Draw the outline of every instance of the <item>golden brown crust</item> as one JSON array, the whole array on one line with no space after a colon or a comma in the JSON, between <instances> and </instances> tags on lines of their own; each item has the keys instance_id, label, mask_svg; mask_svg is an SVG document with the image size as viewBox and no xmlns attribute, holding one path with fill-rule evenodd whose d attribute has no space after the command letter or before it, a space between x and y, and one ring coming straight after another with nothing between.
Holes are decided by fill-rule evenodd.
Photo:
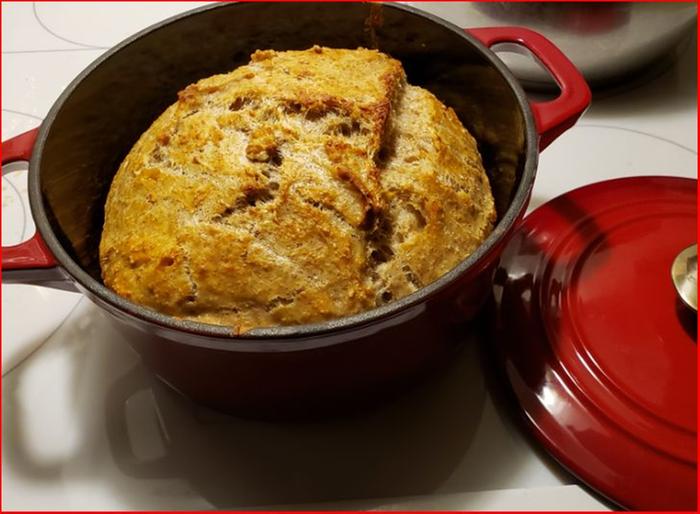
<instances>
[{"instance_id":1,"label":"golden brown crust","mask_svg":"<svg viewBox=\"0 0 700 514\"><path fill-rule=\"evenodd\" d=\"M140 138L117 171L107 201L99 256L105 284L129 299L174 316L234 327L237 332L261 326L309 323L356 313L405 295L435 280L472 252L491 230L496 217L492 197L475 143L454 114L426 90L407 85L401 63L371 49L341 50L316 47L305 51L256 51L247 66L191 84Z\"/></svg>"}]
</instances>

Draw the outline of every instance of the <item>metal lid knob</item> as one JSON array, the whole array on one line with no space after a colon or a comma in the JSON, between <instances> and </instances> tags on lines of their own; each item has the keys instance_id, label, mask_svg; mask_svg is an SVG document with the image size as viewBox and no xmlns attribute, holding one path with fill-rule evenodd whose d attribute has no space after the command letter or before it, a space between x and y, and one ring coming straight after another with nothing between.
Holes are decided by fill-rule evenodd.
<instances>
[{"instance_id":1,"label":"metal lid knob","mask_svg":"<svg viewBox=\"0 0 700 514\"><path fill-rule=\"evenodd\" d=\"M674 260L671 270L672 279L679 296L686 305L697 312L697 282L698 284L697 269L698 260L697 253L697 244L694 244L680 252Z\"/></svg>"}]
</instances>

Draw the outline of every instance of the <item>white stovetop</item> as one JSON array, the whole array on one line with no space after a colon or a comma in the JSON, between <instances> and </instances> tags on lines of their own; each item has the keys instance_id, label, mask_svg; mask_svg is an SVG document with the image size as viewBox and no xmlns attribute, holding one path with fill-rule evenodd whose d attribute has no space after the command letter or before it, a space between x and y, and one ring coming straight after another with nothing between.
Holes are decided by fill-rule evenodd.
<instances>
[{"instance_id":1,"label":"white stovetop","mask_svg":"<svg viewBox=\"0 0 700 514\"><path fill-rule=\"evenodd\" d=\"M194 509L278 506L293 508L323 501L322 508L559 509L597 509L606 508L522 436L487 385L490 374L479 365L477 342L472 342L445 376L381 409L353 419L307 425L265 424L226 417L194 406L154 382L132 351L91 303L78 295L27 286L3 286L2 441L2 509ZM542 156L531 207L577 186L614 177L643 174L663 174L697 177L696 54L693 43L670 69L650 83L597 99L578 125L555 142ZM68 82L104 50L143 27L200 3L2 3L2 139L6 139L37 125ZM26 180L22 173L3 178L3 244L16 242L34 230L26 216ZM424 8L438 12L458 24L468 23L458 5L427 4Z\"/></svg>"}]
</instances>

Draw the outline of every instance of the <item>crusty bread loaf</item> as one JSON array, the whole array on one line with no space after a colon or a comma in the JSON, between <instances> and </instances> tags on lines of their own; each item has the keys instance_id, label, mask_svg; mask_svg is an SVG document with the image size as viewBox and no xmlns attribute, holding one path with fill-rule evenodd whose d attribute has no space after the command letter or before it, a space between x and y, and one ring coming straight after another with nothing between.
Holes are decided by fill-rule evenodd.
<instances>
[{"instance_id":1,"label":"crusty bread loaf","mask_svg":"<svg viewBox=\"0 0 700 514\"><path fill-rule=\"evenodd\" d=\"M315 48L304 51L257 51L249 64L226 74L206 78L180 92L178 101L166 110L141 137L119 167L108 196L99 257L105 284L122 296L172 316L228 326L238 333L256 327L310 323L356 313L404 296L440 277L472 252L492 230L496 214L489 185L475 142L454 114L425 89L407 85L401 63L377 51Z\"/></svg>"}]
</instances>

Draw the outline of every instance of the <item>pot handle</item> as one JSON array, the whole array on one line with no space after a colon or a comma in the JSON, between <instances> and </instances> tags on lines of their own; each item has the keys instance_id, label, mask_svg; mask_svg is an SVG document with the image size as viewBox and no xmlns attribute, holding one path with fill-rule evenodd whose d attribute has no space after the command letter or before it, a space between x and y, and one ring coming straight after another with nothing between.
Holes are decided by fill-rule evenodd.
<instances>
[{"instance_id":1,"label":"pot handle","mask_svg":"<svg viewBox=\"0 0 700 514\"><path fill-rule=\"evenodd\" d=\"M492 28L474 28L465 30L489 48L496 46L517 45L513 50L518 50L517 46L525 47L534 57L553 77L560 89L560 95L553 100L540 102L531 100L530 104L539 136L539 149L543 150L565 131L570 129L591 103L591 91L583 76L571 61L549 40L537 32L521 27L496 27Z\"/></svg>"},{"instance_id":2,"label":"pot handle","mask_svg":"<svg viewBox=\"0 0 700 514\"><path fill-rule=\"evenodd\" d=\"M46 286L71 291L77 291L71 281L61 272L53 255L44 242L37 230L31 238L19 244L2 248L2 283L20 283ZM2 142L2 165L20 161L29 161L39 129L38 127L8 140ZM3 166L3 176L7 173Z\"/></svg>"}]
</instances>

